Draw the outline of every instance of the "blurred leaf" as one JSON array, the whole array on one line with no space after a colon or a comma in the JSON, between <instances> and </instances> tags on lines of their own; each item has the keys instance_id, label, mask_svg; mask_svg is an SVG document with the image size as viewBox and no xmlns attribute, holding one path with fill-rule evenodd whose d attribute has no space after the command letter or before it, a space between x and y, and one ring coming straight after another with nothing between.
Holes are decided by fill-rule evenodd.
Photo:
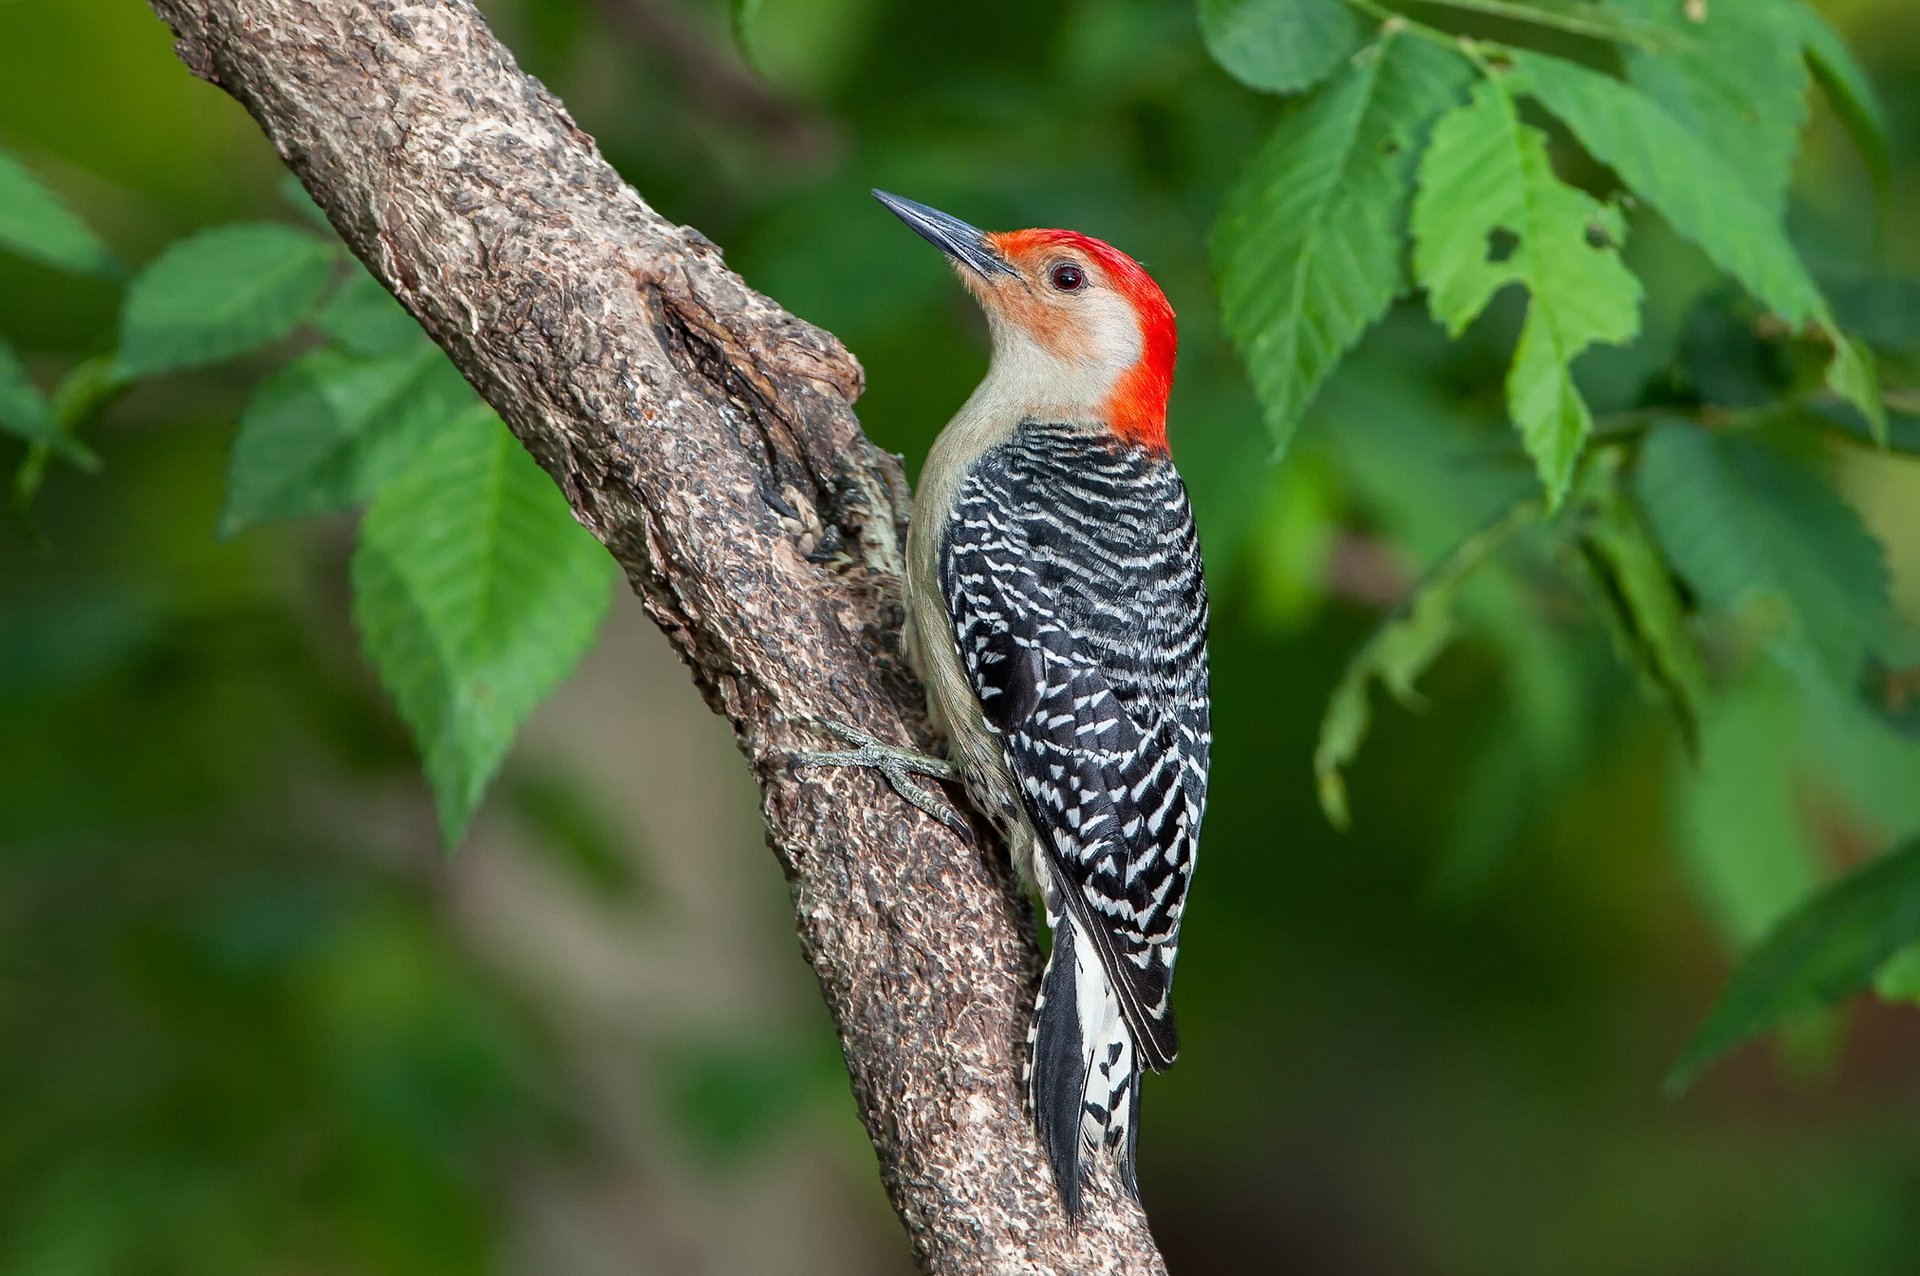
<instances>
[{"instance_id":1,"label":"blurred leaf","mask_svg":"<svg viewBox=\"0 0 1920 1276\"><path fill-rule=\"evenodd\" d=\"M1614 468L1608 466L1605 479L1595 484L1592 513L1580 525L1579 542L1584 558L1598 584L1621 656L1639 675L1643 684L1670 708L1689 751L1698 749L1700 720L1708 697L1704 662L1668 568L1637 509L1616 484Z\"/></svg>"},{"instance_id":2,"label":"blurred leaf","mask_svg":"<svg viewBox=\"0 0 1920 1276\"><path fill-rule=\"evenodd\" d=\"M1865 417L1871 437L1882 447L1889 443L1889 429L1885 405L1882 399L1877 364L1873 352L1864 342L1846 337L1834 332L1834 354L1826 369L1825 383L1843 402L1859 411Z\"/></svg>"},{"instance_id":3,"label":"blurred leaf","mask_svg":"<svg viewBox=\"0 0 1920 1276\"><path fill-rule=\"evenodd\" d=\"M1689 874L1723 937L1735 952L1744 951L1818 886L1820 855L1800 802L1804 788L1802 703L1791 686L1761 672L1729 690L1702 719L1700 750L1693 765L1676 768L1678 799L1675 805L1676 840Z\"/></svg>"},{"instance_id":4,"label":"blurred leaf","mask_svg":"<svg viewBox=\"0 0 1920 1276\"><path fill-rule=\"evenodd\" d=\"M1680 360L1687 382L1700 399L1715 406L1731 408L1756 408L1779 401L1792 383L1792 370L1782 343L1766 340L1750 317L1739 312L1733 303L1738 299L1722 289L1701 300L1688 315L1681 341Z\"/></svg>"},{"instance_id":5,"label":"blurred leaf","mask_svg":"<svg viewBox=\"0 0 1920 1276\"><path fill-rule=\"evenodd\" d=\"M631 848L635 838L592 786L566 769L516 766L502 779L503 796L509 810L580 884L609 900L622 903L632 901L640 892L640 880Z\"/></svg>"},{"instance_id":6,"label":"blurred leaf","mask_svg":"<svg viewBox=\"0 0 1920 1276\"><path fill-rule=\"evenodd\" d=\"M0 340L0 430L27 441L45 446L84 468L98 469L98 458L63 430L50 405L35 385L15 352L4 340Z\"/></svg>"},{"instance_id":7,"label":"blurred leaf","mask_svg":"<svg viewBox=\"0 0 1920 1276\"><path fill-rule=\"evenodd\" d=\"M365 517L352 564L354 613L366 650L421 748L447 845L455 845L520 724L575 664L594 637L610 601L614 567L604 549L575 521L557 489L497 418L488 427L461 420L442 430L408 469L383 488Z\"/></svg>"},{"instance_id":8,"label":"blurred leaf","mask_svg":"<svg viewBox=\"0 0 1920 1276\"><path fill-rule=\"evenodd\" d=\"M218 361L265 347L289 335L319 300L331 277L337 256L333 246L305 232L273 223L241 223L215 228L177 242L146 266L130 285L121 318L119 369L125 377L143 376Z\"/></svg>"},{"instance_id":9,"label":"blurred leaf","mask_svg":"<svg viewBox=\"0 0 1920 1276\"><path fill-rule=\"evenodd\" d=\"M688 1042L669 1049L661 1062L673 1119L705 1155L724 1161L736 1160L761 1149L809 1110L823 1104L835 1091L844 1092L845 1070L836 1041L824 1035L805 1039Z\"/></svg>"},{"instance_id":10,"label":"blurred leaf","mask_svg":"<svg viewBox=\"0 0 1920 1276\"><path fill-rule=\"evenodd\" d=\"M442 426L458 417L463 428L482 434L493 417L438 347L419 339L406 352L367 359L328 349L314 350L281 367L259 385L242 414L230 456L227 492L219 523L220 535L231 536L261 523L349 508L373 497L382 484L406 467Z\"/></svg>"},{"instance_id":11,"label":"blurred leaf","mask_svg":"<svg viewBox=\"0 0 1920 1276\"><path fill-rule=\"evenodd\" d=\"M1870 81L1842 36L1812 3L1803 0L1790 6L1789 17L1797 22L1811 68L1863 159L1883 205L1890 195L1891 175L1885 119Z\"/></svg>"},{"instance_id":12,"label":"blurred leaf","mask_svg":"<svg viewBox=\"0 0 1920 1276\"><path fill-rule=\"evenodd\" d=\"M1360 17L1343 0L1198 0L1199 21L1204 42L1217 63L1250 87L1277 93L1298 93L1313 86L1358 49L1365 35Z\"/></svg>"},{"instance_id":13,"label":"blurred leaf","mask_svg":"<svg viewBox=\"0 0 1920 1276\"><path fill-rule=\"evenodd\" d=\"M1885 438L1878 438L1867 419L1851 406L1843 403L1825 404L1814 403L1810 408L1811 415L1817 422L1856 443L1907 455L1920 455L1920 416L1896 412L1888 417Z\"/></svg>"},{"instance_id":14,"label":"blurred leaf","mask_svg":"<svg viewBox=\"0 0 1920 1276\"><path fill-rule=\"evenodd\" d=\"M1683 1092L1706 1066L1747 1038L1805 1009L1837 1002L1867 987L1878 969L1920 937L1920 841L1891 851L1833 884L1781 921L1744 960L1667 1078L1668 1093Z\"/></svg>"},{"instance_id":15,"label":"blurred leaf","mask_svg":"<svg viewBox=\"0 0 1920 1276\"><path fill-rule=\"evenodd\" d=\"M1869 659L1862 673L1861 699L1865 708L1875 719L1901 736L1920 742L1920 667L1889 668L1876 659Z\"/></svg>"},{"instance_id":16,"label":"blurred leaf","mask_svg":"<svg viewBox=\"0 0 1920 1276\"><path fill-rule=\"evenodd\" d=\"M1790 11L1800 8L1801 0L1742 0L1705 6L1705 21L1694 21L1679 5L1661 0L1632 0L1627 7L1686 36L1686 42L1657 53L1631 48L1625 55L1628 79L1717 155L1740 157L1733 171L1760 205L1777 215L1783 208L1806 115L1808 69Z\"/></svg>"},{"instance_id":17,"label":"blurred leaf","mask_svg":"<svg viewBox=\"0 0 1920 1276\"><path fill-rule=\"evenodd\" d=\"M1892 351L1920 349L1920 280L1892 275L1871 275L1850 280L1830 288L1832 305L1839 322L1847 329L1876 347Z\"/></svg>"},{"instance_id":18,"label":"blurred leaf","mask_svg":"<svg viewBox=\"0 0 1920 1276\"><path fill-rule=\"evenodd\" d=\"M750 66L759 68L757 23L765 0L730 0L729 5L731 29L735 46L743 60Z\"/></svg>"},{"instance_id":19,"label":"blurred leaf","mask_svg":"<svg viewBox=\"0 0 1920 1276\"><path fill-rule=\"evenodd\" d=\"M1920 1004L1920 944L1903 949L1883 965L1875 974L1873 982L1874 993L1882 1000L1894 1004Z\"/></svg>"},{"instance_id":20,"label":"blurred leaf","mask_svg":"<svg viewBox=\"0 0 1920 1276\"><path fill-rule=\"evenodd\" d=\"M60 435L89 459L77 462L84 470L98 470L98 457L76 437L128 389L130 384L117 373L116 359L111 355L99 355L83 360L70 369L54 389L50 407ZM42 484L57 445L49 442L33 442L14 479L14 501L16 510L26 518Z\"/></svg>"},{"instance_id":21,"label":"blurred leaf","mask_svg":"<svg viewBox=\"0 0 1920 1276\"><path fill-rule=\"evenodd\" d=\"M1757 608L1776 620L1773 649L1786 665L1844 688L1853 688L1866 655L1887 649L1896 632L1883 549L1852 508L1807 468L1749 438L1721 436L1684 424L1666 423L1650 433L1641 455L1638 494L1666 554L1697 594L1710 605L1729 611Z\"/></svg>"},{"instance_id":22,"label":"blurred leaf","mask_svg":"<svg viewBox=\"0 0 1920 1276\"><path fill-rule=\"evenodd\" d=\"M0 247L59 270L114 279L124 269L106 245L15 157L0 149Z\"/></svg>"},{"instance_id":23,"label":"blurred leaf","mask_svg":"<svg viewBox=\"0 0 1920 1276\"><path fill-rule=\"evenodd\" d=\"M289 171L282 174L277 184L277 190L284 203L311 226L326 235L331 242L336 234L324 211L315 201L297 175Z\"/></svg>"},{"instance_id":24,"label":"blurred leaf","mask_svg":"<svg viewBox=\"0 0 1920 1276\"><path fill-rule=\"evenodd\" d=\"M1302 412L1334 365L1407 287L1403 253L1415 158L1429 125L1461 91L1470 73L1464 59L1408 35L1388 36L1354 60L1347 72L1286 121L1248 167L1211 232L1212 247L1224 323L1234 338L1263 401L1277 449L1286 449Z\"/></svg>"},{"instance_id":25,"label":"blurred leaf","mask_svg":"<svg viewBox=\"0 0 1920 1276\"><path fill-rule=\"evenodd\" d=\"M349 353L370 356L399 354L430 343L418 323L373 275L362 268L353 270L312 317L312 324L337 346Z\"/></svg>"},{"instance_id":26,"label":"blurred leaf","mask_svg":"<svg viewBox=\"0 0 1920 1276\"><path fill-rule=\"evenodd\" d=\"M1332 693L1322 722L1314 758L1320 806L1331 824L1344 830L1351 823L1343 772L1356 756L1370 726L1370 688L1378 680L1401 704L1416 708L1419 699L1414 684L1455 635L1455 603L1468 578L1518 529L1539 515L1539 507L1531 501L1516 507L1460 544L1429 573L1407 600L1386 619L1352 657Z\"/></svg>"},{"instance_id":27,"label":"blurred leaf","mask_svg":"<svg viewBox=\"0 0 1920 1276\"><path fill-rule=\"evenodd\" d=\"M1619 214L1553 175L1543 132L1521 122L1516 104L1500 78L1477 83L1470 103L1441 117L1422 163L1412 217L1415 269L1428 290L1431 313L1457 337L1503 287L1518 282L1529 291L1527 314L1507 382L1508 408L1546 488L1550 506L1564 498L1592 418L1572 378L1571 361L1592 344L1623 344L1637 333L1641 287L1618 255L1626 228Z\"/></svg>"}]
</instances>

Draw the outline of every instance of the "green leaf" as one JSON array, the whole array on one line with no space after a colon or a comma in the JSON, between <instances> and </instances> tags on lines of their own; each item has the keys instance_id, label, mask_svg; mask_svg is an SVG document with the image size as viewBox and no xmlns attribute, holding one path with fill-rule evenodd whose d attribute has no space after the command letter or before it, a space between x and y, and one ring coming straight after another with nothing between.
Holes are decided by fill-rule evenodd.
<instances>
[{"instance_id":1,"label":"green leaf","mask_svg":"<svg viewBox=\"0 0 1920 1276\"><path fill-rule=\"evenodd\" d=\"M1515 49L1511 54L1518 86L1563 120L1591 153L1610 166L1678 231L1701 247L1710 259L1792 327L1816 326L1834 344L1835 352L1827 371L1827 386L1863 412L1878 434L1885 435L1885 416L1869 351L1840 335L1829 308L1786 233L1779 210L1755 197L1736 164L1690 131L1653 100L1620 81L1571 62Z\"/></svg>"},{"instance_id":2,"label":"green leaf","mask_svg":"<svg viewBox=\"0 0 1920 1276\"><path fill-rule=\"evenodd\" d=\"M123 267L107 247L64 203L13 156L0 150L0 247L41 263L67 272L112 278L118 276Z\"/></svg>"},{"instance_id":3,"label":"green leaf","mask_svg":"<svg viewBox=\"0 0 1920 1276\"><path fill-rule=\"evenodd\" d=\"M1889 650L1897 632L1883 550L1855 511L1809 469L1747 437L1717 435L1687 424L1669 423L1656 428L1645 441L1640 463L1637 494L1667 555L1698 596L1708 604L1727 611L1743 611L1767 624L1772 653L1787 667L1851 691L1867 655Z\"/></svg>"},{"instance_id":4,"label":"green leaf","mask_svg":"<svg viewBox=\"0 0 1920 1276\"><path fill-rule=\"evenodd\" d=\"M1358 50L1365 33L1360 17L1342 0L1198 0L1198 15L1204 43L1216 61L1238 79L1256 89L1285 94L1303 92L1331 73L1338 63Z\"/></svg>"},{"instance_id":5,"label":"green leaf","mask_svg":"<svg viewBox=\"0 0 1920 1276\"><path fill-rule=\"evenodd\" d=\"M1789 681L1761 666L1715 702L1701 721L1700 747L1692 764L1677 768L1674 839L1692 881L1721 934L1735 952L1746 950L1783 916L1819 886L1821 858L1800 804L1807 779L1803 764L1803 700Z\"/></svg>"},{"instance_id":6,"label":"green leaf","mask_svg":"<svg viewBox=\"0 0 1920 1276\"><path fill-rule=\"evenodd\" d=\"M1594 156L1611 167L1679 232L1702 248L1711 260L1791 326L1828 322L1826 304L1785 232L1778 212L1757 199L1734 165L1649 98L1621 81L1576 64L1544 55L1513 50L1515 90L1530 94L1561 119Z\"/></svg>"},{"instance_id":7,"label":"green leaf","mask_svg":"<svg viewBox=\"0 0 1920 1276\"><path fill-rule=\"evenodd\" d=\"M35 385L15 351L5 341L0 341L0 430L47 449L86 469L98 469L99 458L65 430L53 408Z\"/></svg>"},{"instance_id":8,"label":"green leaf","mask_svg":"<svg viewBox=\"0 0 1920 1276\"><path fill-rule=\"evenodd\" d=\"M26 369L11 346L0 340L0 429L30 441L48 441L57 434L57 426L45 398L33 383Z\"/></svg>"},{"instance_id":9,"label":"green leaf","mask_svg":"<svg viewBox=\"0 0 1920 1276\"><path fill-rule=\"evenodd\" d=\"M534 768L515 764L502 778L502 797L518 821L580 885L609 902L631 903L644 892L631 847L635 839L603 794L571 768Z\"/></svg>"},{"instance_id":10,"label":"green leaf","mask_svg":"<svg viewBox=\"0 0 1920 1276\"><path fill-rule=\"evenodd\" d=\"M124 377L143 376L221 360L262 348L287 336L318 302L331 277L336 255L333 246L302 231L272 223L246 223L218 227L173 244L136 277L129 289L121 317L119 367Z\"/></svg>"},{"instance_id":11,"label":"green leaf","mask_svg":"<svg viewBox=\"0 0 1920 1276\"><path fill-rule=\"evenodd\" d=\"M227 493L220 521L220 534L228 537L266 521L301 517L352 507L372 497L380 486L406 466L449 420L459 417L470 425L492 416L438 348L421 339L410 352L371 358L349 355L330 349L315 350L280 368L260 384L242 414L230 457Z\"/></svg>"},{"instance_id":12,"label":"green leaf","mask_svg":"<svg viewBox=\"0 0 1920 1276\"><path fill-rule=\"evenodd\" d=\"M353 271L312 317L313 324L337 347L350 353L371 356L398 354L418 349L430 343L418 323L373 275L363 269Z\"/></svg>"},{"instance_id":13,"label":"green leaf","mask_svg":"<svg viewBox=\"0 0 1920 1276\"><path fill-rule=\"evenodd\" d=\"M1920 944L1902 950L1887 962L1876 972L1873 982L1874 992L1881 1000L1895 1004L1920 1004Z\"/></svg>"},{"instance_id":14,"label":"green leaf","mask_svg":"<svg viewBox=\"0 0 1920 1276\"><path fill-rule=\"evenodd\" d=\"M1790 11L1800 8L1800 0L1745 0L1707 5L1705 21L1693 22L1681 5L1661 0L1634 0L1627 7L1687 37L1666 53L1629 50L1625 59L1629 82L1657 103L1715 154L1740 157L1734 172L1761 205L1778 216L1783 209L1807 109L1808 69Z\"/></svg>"},{"instance_id":15,"label":"green leaf","mask_svg":"<svg viewBox=\"0 0 1920 1276\"><path fill-rule=\"evenodd\" d=\"M484 425L462 420L443 429L407 470L383 488L366 515L352 562L353 611L366 650L421 749L447 845L456 844L520 724L570 670L589 646L610 603L612 559L573 518L558 490L497 418Z\"/></svg>"},{"instance_id":16,"label":"green leaf","mask_svg":"<svg viewBox=\"0 0 1920 1276\"><path fill-rule=\"evenodd\" d=\"M1463 58L1409 36L1389 36L1355 60L1347 72L1286 121L1248 167L1210 236L1224 321L1246 363L1279 450L1287 447L1301 414L1330 370L1408 285L1403 262L1406 217L1417 149L1432 121L1459 94L1470 72Z\"/></svg>"},{"instance_id":17,"label":"green leaf","mask_svg":"<svg viewBox=\"0 0 1920 1276\"><path fill-rule=\"evenodd\" d=\"M1825 889L1779 923L1742 962L1708 1016L1684 1050L1666 1081L1669 1094L1684 1091L1704 1068L1743 1040L1809 1008L1835 1003L1867 987L1877 970L1920 937L1920 841L1890 852Z\"/></svg>"},{"instance_id":18,"label":"green leaf","mask_svg":"<svg viewBox=\"0 0 1920 1276\"><path fill-rule=\"evenodd\" d=\"M1641 285L1621 261L1618 248L1626 229L1618 212L1559 180L1551 169L1543 133L1521 122L1515 103L1500 78L1476 84L1471 102L1441 117L1420 168L1420 185L1412 210L1416 272L1428 289L1431 313L1456 336L1509 284L1520 283L1529 291L1528 311L1507 383L1507 407L1555 505L1567 490L1582 446L1591 429L1591 416L1572 378L1571 361L1593 344L1622 344L1637 333Z\"/></svg>"},{"instance_id":19,"label":"green leaf","mask_svg":"<svg viewBox=\"0 0 1920 1276\"><path fill-rule=\"evenodd\" d=\"M1789 17L1797 27L1812 69L1867 167L1883 205L1890 198L1891 170L1885 118L1869 79L1843 37L1811 3L1800 0L1789 7Z\"/></svg>"},{"instance_id":20,"label":"green leaf","mask_svg":"<svg viewBox=\"0 0 1920 1276\"><path fill-rule=\"evenodd\" d=\"M1825 385L1843 401L1859 411L1866 420L1872 439L1883 448L1889 443L1889 429L1885 405L1882 398L1876 360L1872 350L1863 342L1834 332L1834 353L1825 371Z\"/></svg>"},{"instance_id":21,"label":"green leaf","mask_svg":"<svg viewBox=\"0 0 1920 1276\"><path fill-rule=\"evenodd\" d=\"M1402 704L1416 708L1420 700L1414 685L1455 634L1455 603L1469 578L1514 532L1538 516L1539 506L1531 501L1515 507L1458 545L1437 565L1398 609L1387 617L1350 660L1332 694L1322 722L1314 758L1319 800L1327 819L1341 830L1351 824L1343 772L1356 756L1371 724L1370 687L1377 680Z\"/></svg>"},{"instance_id":22,"label":"green leaf","mask_svg":"<svg viewBox=\"0 0 1920 1276\"><path fill-rule=\"evenodd\" d=\"M1698 750L1700 722L1707 700L1706 670L1699 645L1687 623L1686 611L1663 558L1636 506L1616 485L1614 467L1609 465L1596 485L1592 510L1580 526L1578 544L1600 590L1619 650L1645 685L1671 709L1689 750Z\"/></svg>"},{"instance_id":23,"label":"green leaf","mask_svg":"<svg viewBox=\"0 0 1920 1276\"><path fill-rule=\"evenodd\" d=\"M760 13L764 5L764 0L732 0L729 7L731 29L735 45L743 60L751 67L760 68L757 25Z\"/></svg>"}]
</instances>

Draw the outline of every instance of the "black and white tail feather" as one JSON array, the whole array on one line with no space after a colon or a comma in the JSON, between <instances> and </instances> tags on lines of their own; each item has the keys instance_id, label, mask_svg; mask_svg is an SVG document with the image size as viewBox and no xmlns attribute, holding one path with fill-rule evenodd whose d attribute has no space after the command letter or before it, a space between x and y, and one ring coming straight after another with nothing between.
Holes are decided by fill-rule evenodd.
<instances>
[{"instance_id":1,"label":"black and white tail feather","mask_svg":"<svg viewBox=\"0 0 1920 1276\"><path fill-rule=\"evenodd\" d=\"M1138 1126L1140 1064L1120 1004L1097 961L1089 958L1086 941L1077 939L1072 920L1050 913L1054 942L1029 1031L1025 1088L1043 1144L1070 1217L1079 1215L1082 1187L1101 1154L1114 1159L1123 1185L1137 1200L1139 1194L1135 1169Z\"/></svg>"},{"instance_id":2,"label":"black and white tail feather","mask_svg":"<svg viewBox=\"0 0 1920 1276\"><path fill-rule=\"evenodd\" d=\"M939 564L940 584L966 674L1017 790L1018 813L1034 834L1034 866L1055 940L1029 1036L1028 1095L1066 1206L1075 1215L1098 1158L1110 1157L1133 1194L1141 1073L1170 1066L1178 1046L1170 995L1180 924L1204 806L1210 745L1205 590L1194 523L1184 487L1165 454L1073 427L1028 422L971 467L947 523Z\"/></svg>"}]
</instances>

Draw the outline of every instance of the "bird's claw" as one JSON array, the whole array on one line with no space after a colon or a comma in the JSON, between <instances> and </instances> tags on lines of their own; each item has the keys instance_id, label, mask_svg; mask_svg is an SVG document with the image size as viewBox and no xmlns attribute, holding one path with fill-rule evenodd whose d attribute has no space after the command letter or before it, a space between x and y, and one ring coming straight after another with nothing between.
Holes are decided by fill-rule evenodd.
<instances>
[{"instance_id":1,"label":"bird's claw","mask_svg":"<svg viewBox=\"0 0 1920 1276\"><path fill-rule=\"evenodd\" d=\"M805 767L834 766L859 766L879 771L893 790L909 804L956 832L969 833L969 823L947 802L941 800L909 778L918 775L949 782L959 781L959 773L947 761L888 744L848 724L826 721L820 726L855 747L844 751L805 751L793 755L794 765Z\"/></svg>"}]
</instances>

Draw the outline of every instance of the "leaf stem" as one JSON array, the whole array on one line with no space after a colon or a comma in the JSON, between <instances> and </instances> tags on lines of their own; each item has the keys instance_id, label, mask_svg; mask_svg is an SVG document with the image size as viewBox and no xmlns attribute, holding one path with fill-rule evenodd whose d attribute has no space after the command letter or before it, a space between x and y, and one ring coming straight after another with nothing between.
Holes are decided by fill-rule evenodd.
<instances>
[{"instance_id":1,"label":"leaf stem","mask_svg":"<svg viewBox=\"0 0 1920 1276\"><path fill-rule=\"evenodd\" d=\"M1508 0L1417 0L1421 3L1498 17L1593 38L1623 42L1653 53L1673 46L1673 41L1657 28L1610 16L1593 16L1542 9Z\"/></svg>"},{"instance_id":2,"label":"leaf stem","mask_svg":"<svg viewBox=\"0 0 1920 1276\"><path fill-rule=\"evenodd\" d=\"M1453 35L1412 18L1373 0L1344 0L1349 6L1380 21L1384 31L1403 31L1455 52L1461 52L1470 42L1464 37Z\"/></svg>"}]
</instances>

